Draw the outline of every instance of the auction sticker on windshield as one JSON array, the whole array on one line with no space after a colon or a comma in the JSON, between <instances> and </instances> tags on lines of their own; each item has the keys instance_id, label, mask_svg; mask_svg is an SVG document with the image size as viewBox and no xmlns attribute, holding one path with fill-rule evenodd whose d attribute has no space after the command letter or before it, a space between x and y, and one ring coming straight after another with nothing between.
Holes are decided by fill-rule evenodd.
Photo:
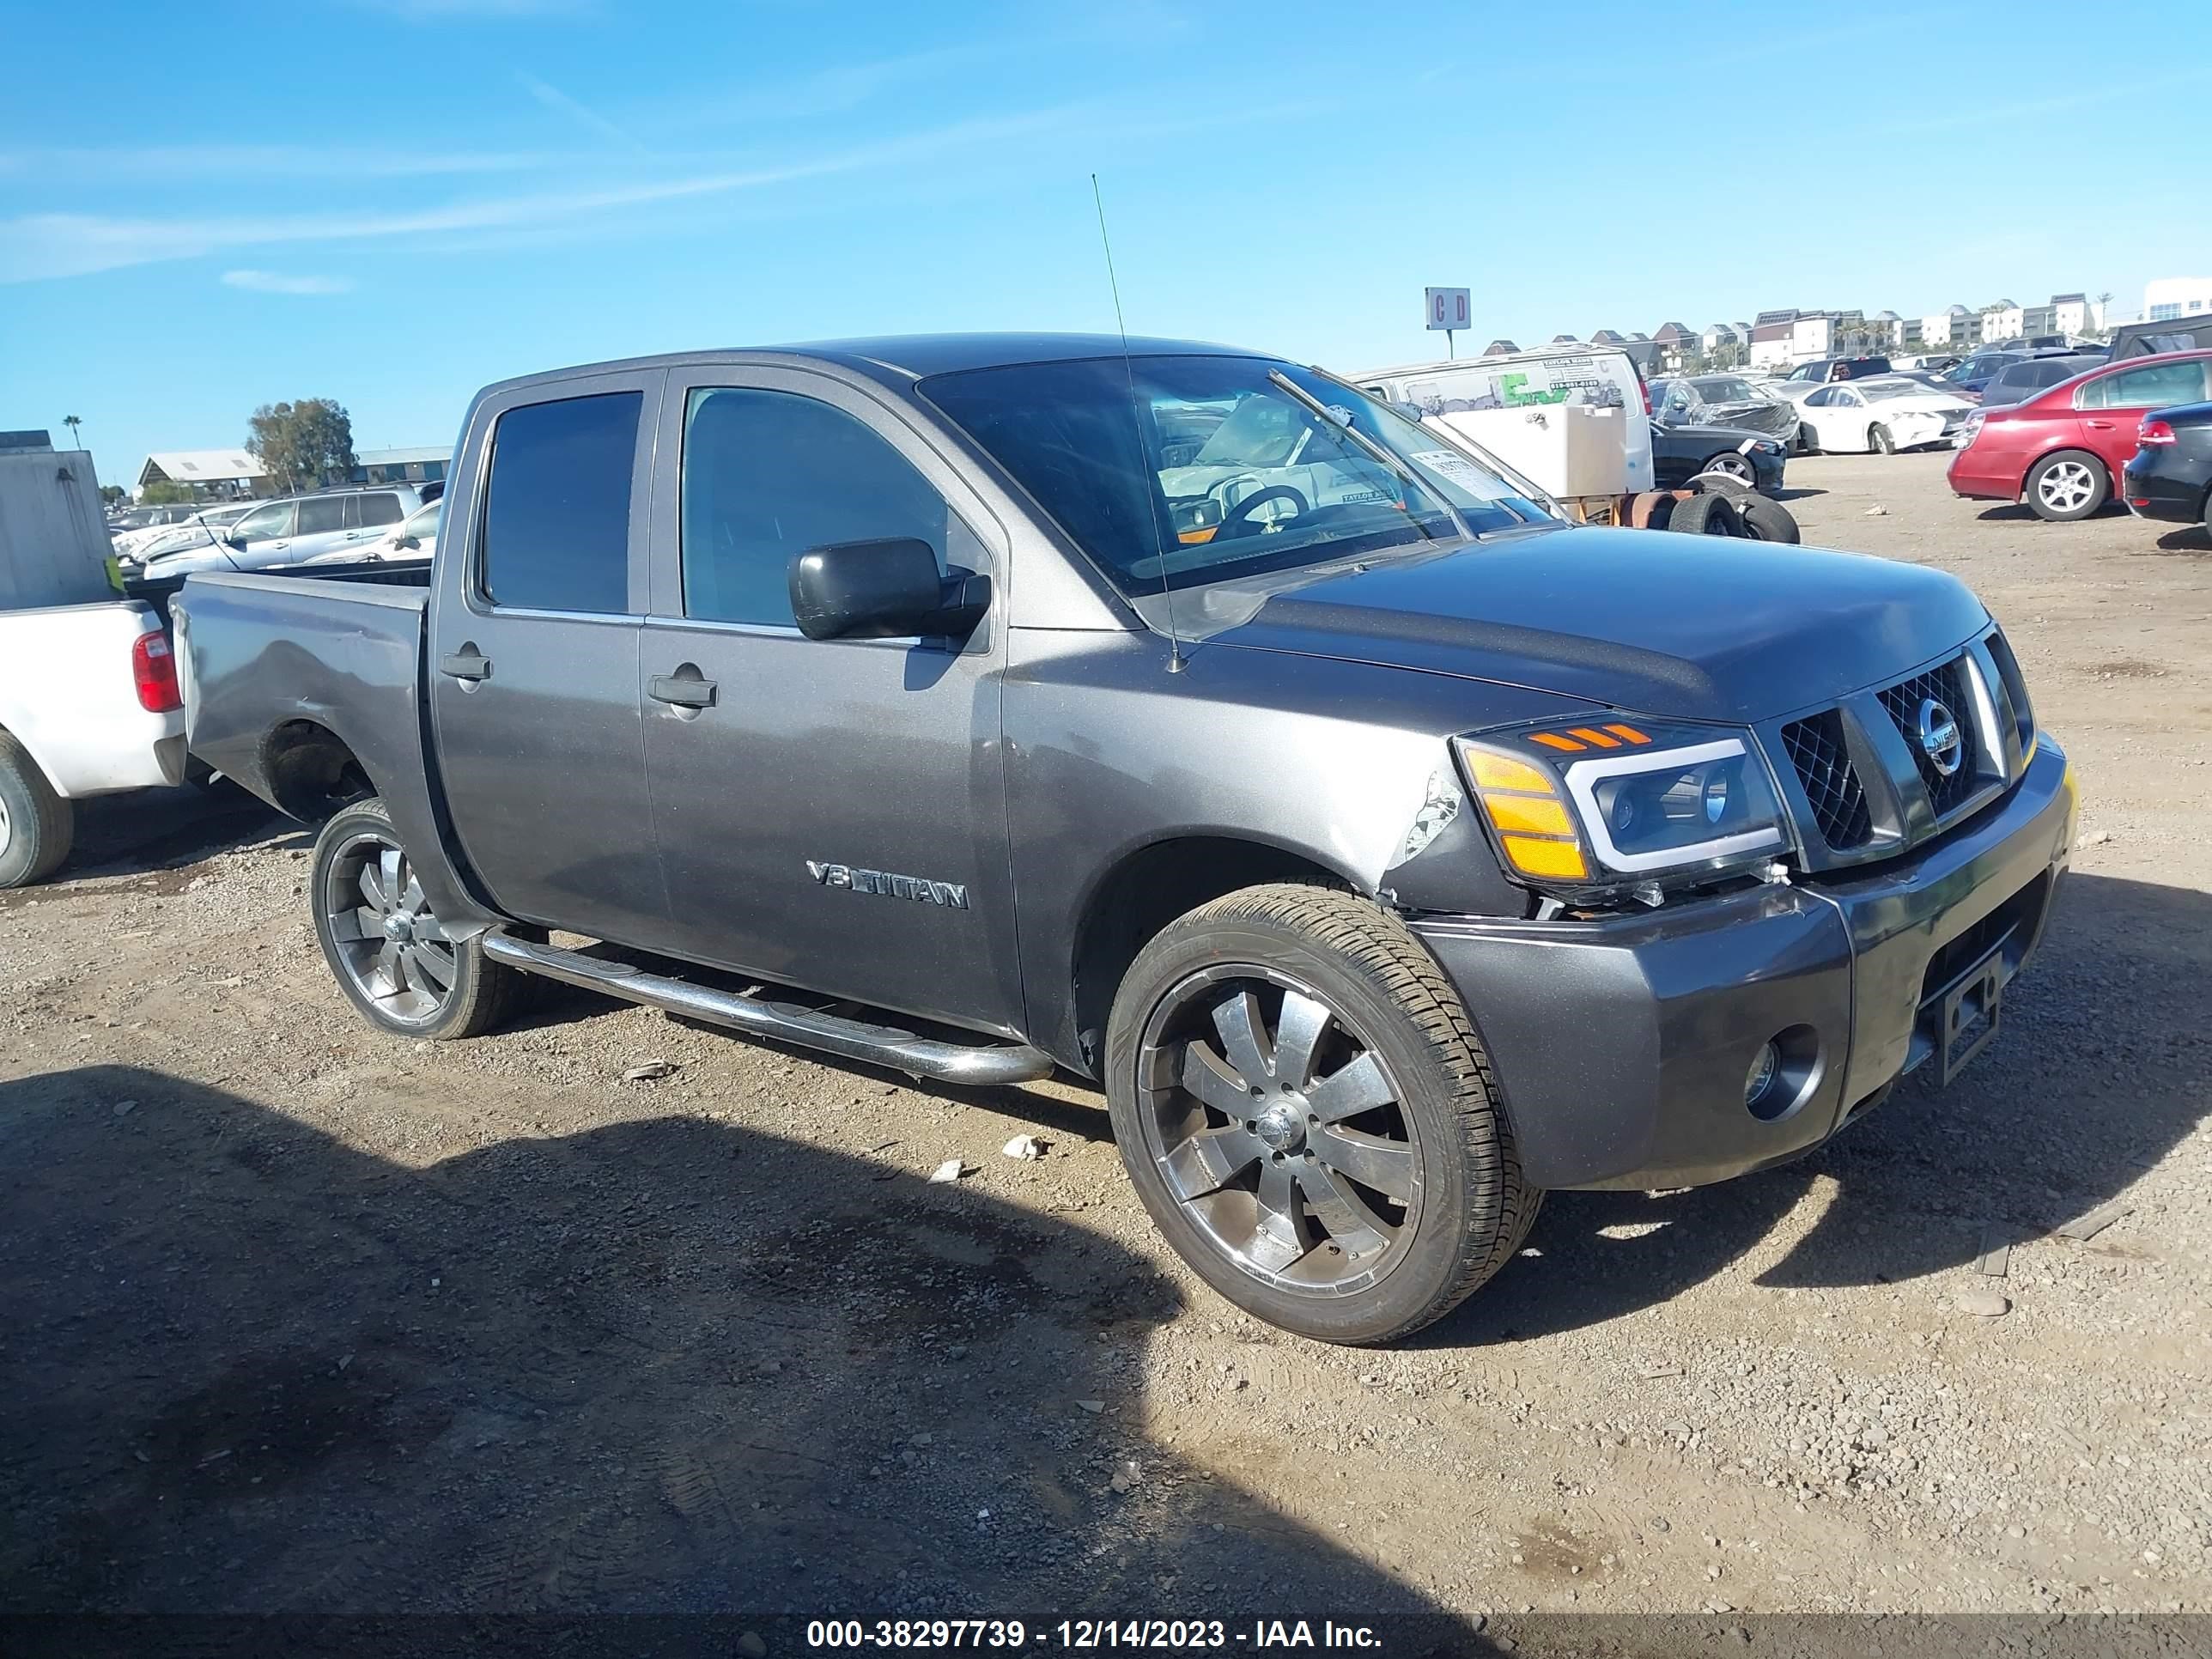
<instances>
[{"instance_id":1,"label":"auction sticker on windshield","mask_svg":"<svg viewBox=\"0 0 2212 1659\"><path fill-rule=\"evenodd\" d=\"M1495 481L1488 472L1463 455L1446 449L1414 452L1410 457L1413 462L1439 477L1476 489L1494 487Z\"/></svg>"}]
</instances>

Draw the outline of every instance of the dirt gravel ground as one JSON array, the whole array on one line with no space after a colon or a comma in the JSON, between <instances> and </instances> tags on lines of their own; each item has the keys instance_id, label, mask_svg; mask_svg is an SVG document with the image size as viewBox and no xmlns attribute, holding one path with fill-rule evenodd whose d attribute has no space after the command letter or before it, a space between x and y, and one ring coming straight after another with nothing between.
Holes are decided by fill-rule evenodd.
<instances>
[{"instance_id":1,"label":"dirt gravel ground","mask_svg":"<svg viewBox=\"0 0 2212 1659\"><path fill-rule=\"evenodd\" d=\"M2062 526L1949 497L1939 455L1793 463L1806 540L1942 565L1971 581L2010 631L2046 726L2071 751L2084 793L2083 836L2040 957L2008 996L2003 1040L1947 1091L1916 1079L1846 1136L1797 1165L1694 1193L1553 1195L1522 1258L1455 1316L1394 1352L1334 1351L1259 1326L1215 1298L1159 1245L1117 1164L1098 1097L1075 1085L966 1093L829 1065L557 988L506 1034L435 1049L371 1033L328 981L301 898L307 837L246 803L160 795L99 803L65 880L0 898L0 1598L9 1610L644 1610L1060 1616L1147 1607L1208 1614L1282 1605L1453 1612L2212 1611L2212 541L2115 516ZM1024 1131L1048 1143L1038 1163L1000 1154ZM955 1155L974 1170L954 1188L923 1177Z\"/></svg>"}]
</instances>

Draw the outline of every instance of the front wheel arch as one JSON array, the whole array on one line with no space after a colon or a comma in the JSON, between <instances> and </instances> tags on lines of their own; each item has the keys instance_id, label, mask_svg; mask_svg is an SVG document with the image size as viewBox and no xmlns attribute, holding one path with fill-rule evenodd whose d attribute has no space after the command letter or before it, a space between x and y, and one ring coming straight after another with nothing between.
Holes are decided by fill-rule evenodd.
<instances>
[{"instance_id":1,"label":"front wheel arch","mask_svg":"<svg viewBox=\"0 0 2212 1659\"><path fill-rule=\"evenodd\" d=\"M1146 945L1174 920L1212 901L1246 888L1273 883L1292 883L1351 891L1355 884L1348 878L1305 854L1274 844L1224 835L1190 835L1152 842L1128 852L1096 884L1081 909L1069 969L1073 1029L1084 1070L1097 1067L1110 1011L1126 971Z\"/></svg>"}]
</instances>

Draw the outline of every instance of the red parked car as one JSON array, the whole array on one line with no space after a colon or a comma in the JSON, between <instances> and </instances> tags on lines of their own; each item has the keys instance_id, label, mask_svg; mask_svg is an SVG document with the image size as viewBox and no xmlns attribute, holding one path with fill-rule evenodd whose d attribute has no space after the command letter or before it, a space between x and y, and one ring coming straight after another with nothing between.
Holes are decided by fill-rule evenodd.
<instances>
[{"instance_id":1,"label":"red parked car","mask_svg":"<svg viewBox=\"0 0 2212 1659\"><path fill-rule=\"evenodd\" d=\"M2115 498L2117 482L2136 451L2137 427L2146 410L2212 398L2212 351L2189 351L2124 359L2072 377L2011 406L1968 415L1947 476L1955 494L1970 498L2027 502L2045 520L2085 519Z\"/></svg>"}]
</instances>

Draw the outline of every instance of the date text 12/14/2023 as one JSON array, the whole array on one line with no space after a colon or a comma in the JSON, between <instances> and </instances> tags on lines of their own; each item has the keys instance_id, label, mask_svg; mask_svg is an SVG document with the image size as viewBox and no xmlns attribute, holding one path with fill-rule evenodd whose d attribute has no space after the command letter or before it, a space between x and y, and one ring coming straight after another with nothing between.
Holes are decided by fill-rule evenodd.
<instances>
[{"instance_id":1,"label":"date text 12/14/2023","mask_svg":"<svg viewBox=\"0 0 2212 1659\"><path fill-rule=\"evenodd\" d=\"M1086 1619L1032 1626L1019 1620L811 1620L806 1626L806 1645L817 1649L1018 1649L1034 1644L1076 1650L1121 1649L1176 1651L1243 1647L1254 1650L1320 1649L1377 1650L1382 1644L1380 1634L1370 1626L1303 1620L1253 1620L1249 1629L1234 1627L1222 1620Z\"/></svg>"}]
</instances>

